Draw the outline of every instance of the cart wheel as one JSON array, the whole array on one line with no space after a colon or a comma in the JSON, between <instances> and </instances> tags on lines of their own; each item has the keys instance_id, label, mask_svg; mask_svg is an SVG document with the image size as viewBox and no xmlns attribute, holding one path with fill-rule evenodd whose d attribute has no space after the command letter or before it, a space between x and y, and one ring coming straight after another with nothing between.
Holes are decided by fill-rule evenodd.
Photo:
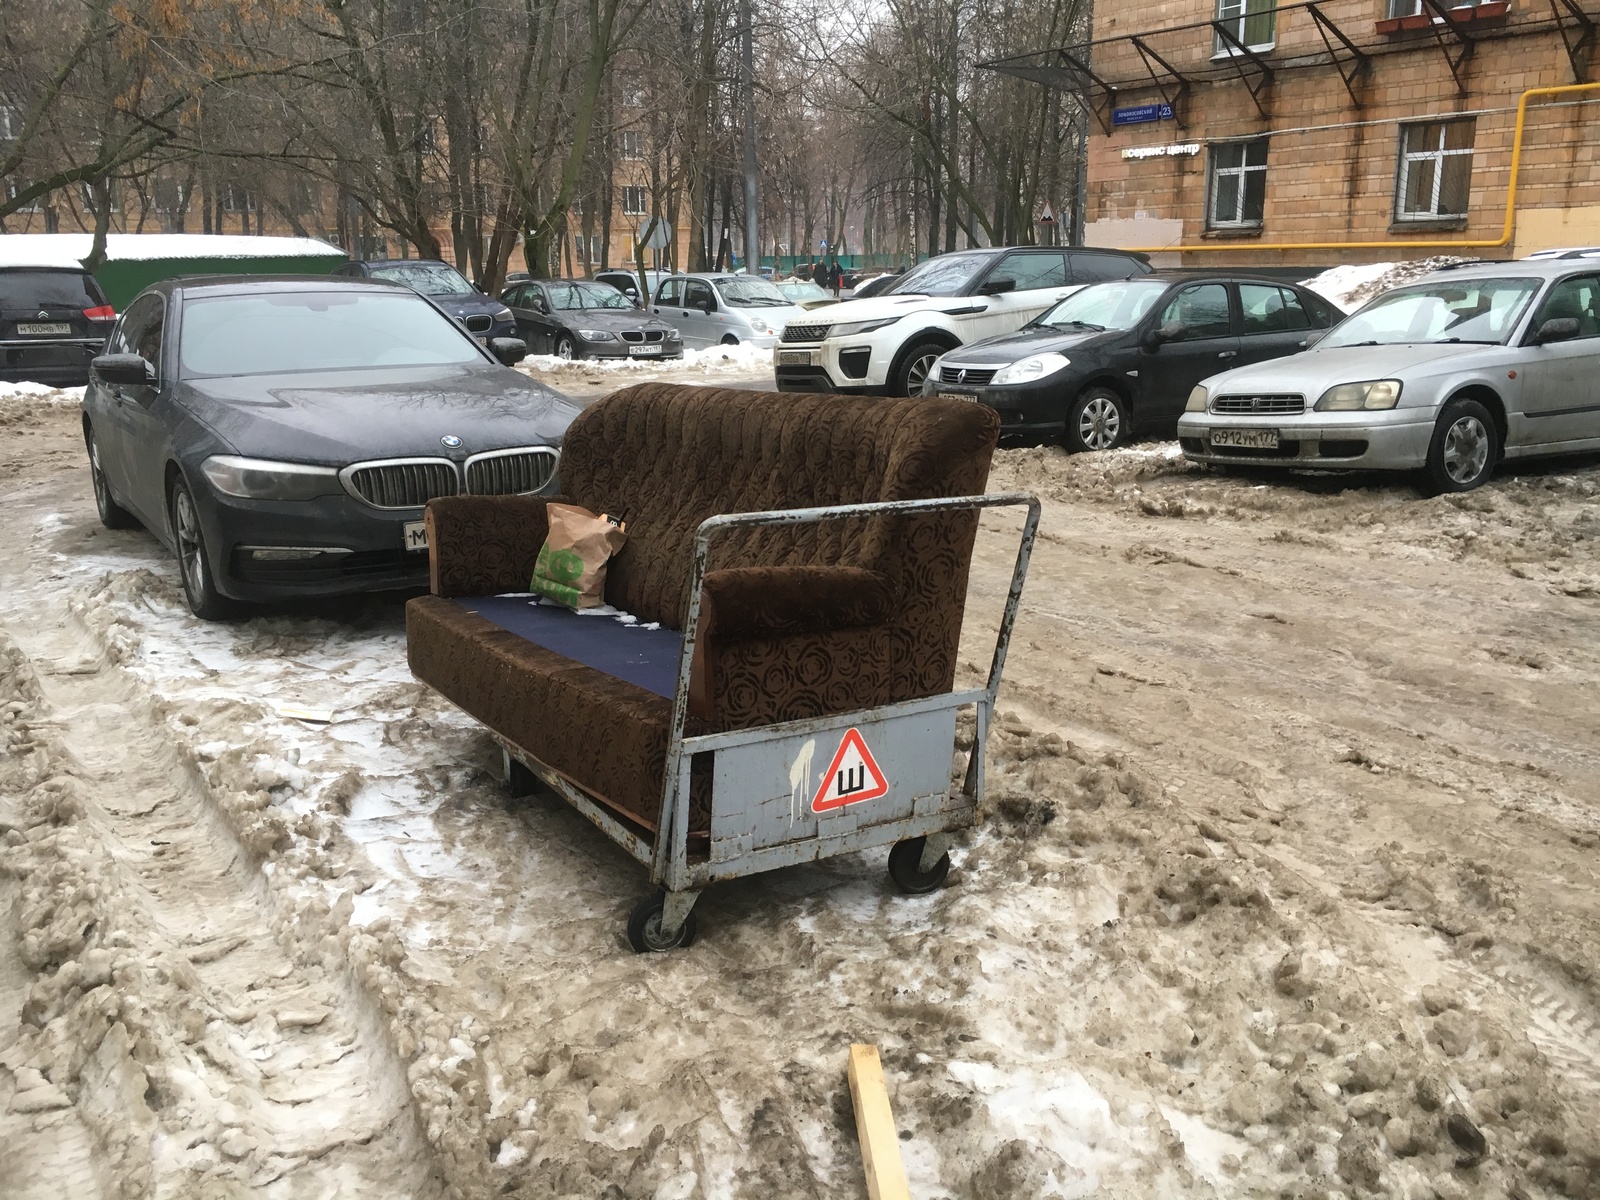
<instances>
[{"instance_id":1,"label":"cart wheel","mask_svg":"<svg viewBox=\"0 0 1600 1200\"><path fill-rule=\"evenodd\" d=\"M641 900L630 913L627 929L629 943L637 953L664 952L691 945L695 939L697 926L694 912L687 913L683 924L674 936L668 937L662 932L661 923L664 908L665 894L658 892Z\"/></svg>"},{"instance_id":2,"label":"cart wheel","mask_svg":"<svg viewBox=\"0 0 1600 1200\"><path fill-rule=\"evenodd\" d=\"M926 839L919 837L895 843L889 854L888 871L895 884L905 893L915 895L930 893L939 889L944 883L951 865L948 852L942 855L926 873L919 869Z\"/></svg>"}]
</instances>

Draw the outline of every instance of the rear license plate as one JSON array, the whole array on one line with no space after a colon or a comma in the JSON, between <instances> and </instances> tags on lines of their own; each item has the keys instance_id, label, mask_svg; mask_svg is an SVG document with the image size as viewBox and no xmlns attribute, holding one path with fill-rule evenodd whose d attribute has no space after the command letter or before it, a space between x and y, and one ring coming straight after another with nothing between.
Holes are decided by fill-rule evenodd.
<instances>
[{"instance_id":1,"label":"rear license plate","mask_svg":"<svg viewBox=\"0 0 1600 1200\"><path fill-rule=\"evenodd\" d=\"M662 352L662 347L658 344L647 344L645 345L632 345L628 347L628 353L632 356L659 356Z\"/></svg>"},{"instance_id":2,"label":"rear license plate","mask_svg":"<svg viewBox=\"0 0 1600 1200\"><path fill-rule=\"evenodd\" d=\"M403 536L405 547L408 551L419 552L428 550L428 537L425 519L424 521L407 522L403 524Z\"/></svg>"},{"instance_id":3,"label":"rear license plate","mask_svg":"<svg viewBox=\"0 0 1600 1200\"><path fill-rule=\"evenodd\" d=\"M1221 446L1254 449L1277 449L1280 444L1280 433L1277 429L1257 430L1239 430L1219 429L1211 431L1210 440L1211 446Z\"/></svg>"},{"instance_id":4,"label":"rear license plate","mask_svg":"<svg viewBox=\"0 0 1600 1200\"><path fill-rule=\"evenodd\" d=\"M779 351L777 357L777 365L804 366L814 365L814 357L812 351Z\"/></svg>"},{"instance_id":5,"label":"rear license plate","mask_svg":"<svg viewBox=\"0 0 1600 1200\"><path fill-rule=\"evenodd\" d=\"M971 402L978 402L978 396L971 393L948 391L940 391L936 393L938 398Z\"/></svg>"},{"instance_id":6,"label":"rear license plate","mask_svg":"<svg viewBox=\"0 0 1600 1200\"><path fill-rule=\"evenodd\" d=\"M18 334L22 336L65 336L72 334L72 326L68 323L19 323L16 328Z\"/></svg>"}]
</instances>

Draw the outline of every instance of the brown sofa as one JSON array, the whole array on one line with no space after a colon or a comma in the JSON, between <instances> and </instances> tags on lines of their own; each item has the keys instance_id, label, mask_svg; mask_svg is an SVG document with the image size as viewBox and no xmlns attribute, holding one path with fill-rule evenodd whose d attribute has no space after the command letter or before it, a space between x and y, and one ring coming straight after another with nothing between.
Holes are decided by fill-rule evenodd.
<instances>
[{"instance_id":1,"label":"brown sofa","mask_svg":"<svg viewBox=\"0 0 1600 1200\"><path fill-rule=\"evenodd\" d=\"M526 591L545 532L544 503L556 499L627 517L629 541L608 567L606 600L643 621L682 629L695 532L702 520L721 513L976 494L983 491L998 430L997 414L977 404L934 399L887 400L732 391L654 383L620 390L581 413L566 435L560 469L561 497L451 497L427 506L433 593L407 605L408 656L413 673L531 757L599 799L642 831L658 827L672 700L553 652L469 611L466 598ZM732 530L711 544L690 694L689 735L847 711L944 692L952 686L977 513L963 511ZM692 792L691 831L708 828L709 780L697 776Z\"/></svg>"}]
</instances>

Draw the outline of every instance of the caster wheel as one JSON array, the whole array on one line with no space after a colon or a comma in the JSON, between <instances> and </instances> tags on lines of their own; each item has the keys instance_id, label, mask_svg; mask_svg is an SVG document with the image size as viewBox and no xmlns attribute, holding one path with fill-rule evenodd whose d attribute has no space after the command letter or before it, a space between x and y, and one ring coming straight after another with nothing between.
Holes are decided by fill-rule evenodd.
<instances>
[{"instance_id":1,"label":"caster wheel","mask_svg":"<svg viewBox=\"0 0 1600 1200\"><path fill-rule=\"evenodd\" d=\"M919 837L897 843L890 851L888 865L889 876L903 892L914 895L925 894L938 890L944 883L951 866L948 852L943 854L926 873L919 868L926 839Z\"/></svg>"},{"instance_id":2,"label":"caster wheel","mask_svg":"<svg viewBox=\"0 0 1600 1200\"><path fill-rule=\"evenodd\" d=\"M665 898L664 893L656 893L640 901L631 912L627 926L628 941L636 953L666 952L676 948L686 948L694 942L697 929L695 914L691 911L676 934L670 937L663 933L661 923Z\"/></svg>"}]
</instances>

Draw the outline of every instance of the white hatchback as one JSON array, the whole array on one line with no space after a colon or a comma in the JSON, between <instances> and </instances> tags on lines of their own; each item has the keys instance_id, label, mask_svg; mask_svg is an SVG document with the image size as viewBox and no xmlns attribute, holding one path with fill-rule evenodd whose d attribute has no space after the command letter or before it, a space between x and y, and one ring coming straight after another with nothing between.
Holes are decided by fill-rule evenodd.
<instances>
[{"instance_id":1,"label":"white hatchback","mask_svg":"<svg viewBox=\"0 0 1600 1200\"><path fill-rule=\"evenodd\" d=\"M813 309L788 323L773 359L779 391L912 395L919 393L930 368L941 355L971 341L1015 332L1056 303L1088 284L1149 273L1152 269L1142 255L1107 249L1023 247L978 249L945 254L918 264L881 295Z\"/></svg>"},{"instance_id":2,"label":"white hatchback","mask_svg":"<svg viewBox=\"0 0 1600 1200\"><path fill-rule=\"evenodd\" d=\"M670 276L658 286L651 312L680 331L684 346L692 348L749 343L764 348L773 347L788 322L805 317L806 310L791 302L775 285L761 278L744 274L713 273Z\"/></svg>"}]
</instances>

